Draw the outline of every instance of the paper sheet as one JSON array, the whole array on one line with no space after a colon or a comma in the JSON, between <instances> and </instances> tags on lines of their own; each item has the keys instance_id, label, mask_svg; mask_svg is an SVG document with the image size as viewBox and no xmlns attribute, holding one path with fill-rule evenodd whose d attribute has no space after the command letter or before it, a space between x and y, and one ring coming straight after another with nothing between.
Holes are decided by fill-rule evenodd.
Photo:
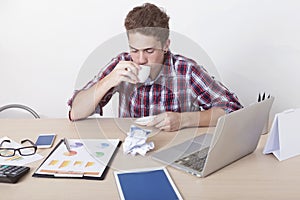
<instances>
[{"instance_id":1,"label":"paper sheet","mask_svg":"<svg viewBox=\"0 0 300 200\"><path fill-rule=\"evenodd\" d=\"M56 177L80 177L84 176L93 177L101 177L109 162L113 154L119 143L119 139L81 139L83 140L75 139L68 139L71 151L68 150L62 141L60 144L40 167L36 172L36 174L53 175Z\"/></svg>"},{"instance_id":2,"label":"paper sheet","mask_svg":"<svg viewBox=\"0 0 300 200\"><path fill-rule=\"evenodd\" d=\"M123 144L123 152L126 154L136 155L137 153L144 156L150 150L154 148L154 143L152 142L146 143L148 136L151 132L150 130L142 129L133 125L130 127L130 131L126 134L128 135L125 139L124 143Z\"/></svg>"}]
</instances>

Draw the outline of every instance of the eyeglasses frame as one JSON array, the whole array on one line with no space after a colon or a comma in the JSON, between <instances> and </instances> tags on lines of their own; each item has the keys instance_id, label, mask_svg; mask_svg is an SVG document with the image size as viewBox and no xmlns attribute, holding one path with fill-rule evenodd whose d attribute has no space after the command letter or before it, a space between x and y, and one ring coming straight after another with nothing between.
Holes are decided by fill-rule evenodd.
<instances>
[{"instance_id":1,"label":"eyeglasses frame","mask_svg":"<svg viewBox=\"0 0 300 200\"><path fill-rule=\"evenodd\" d=\"M28 156L33 155L35 154L37 150L37 146L30 140L29 139L25 139L21 141L21 145L22 144L26 142L28 142L32 145L30 146L26 146L18 148L2 147L3 143L7 142L9 143L12 141L8 140L4 140L0 143L0 152L2 150L4 150L14 151L14 153L8 156L2 155L0 153L0 157L11 157L15 156L17 150L19 154L19 155L24 156ZM23 149L27 149L29 148L34 148L34 152L29 154L23 154L21 150Z\"/></svg>"}]
</instances>

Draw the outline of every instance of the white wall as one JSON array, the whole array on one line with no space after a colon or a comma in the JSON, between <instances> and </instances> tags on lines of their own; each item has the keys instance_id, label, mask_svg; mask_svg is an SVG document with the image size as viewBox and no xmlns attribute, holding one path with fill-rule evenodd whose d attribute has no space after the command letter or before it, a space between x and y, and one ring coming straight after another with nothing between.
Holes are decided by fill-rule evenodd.
<instances>
[{"instance_id":1,"label":"white wall","mask_svg":"<svg viewBox=\"0 0 300 200\"><path fill-rule=\"evenodd\" d=\"M1 84L0 106L11 103L20 103L28 105L45 117L66 117L68 109L66 102L72 94L78 74L86 60L95 49L106 41L119 34L124 32L123 22L128 11L135 6L140 5L145 1L129 0L131 1L117 0L106 1L92 0L87 1L81 0L0 0L0 86ZM300 12L300 2L288 0L239 0L213 1L205 0L193 1L189 0L181 1L149 1L165 8L171 18L170 23L171 29L186 36L201 46L213 61L224 83L237 94L245 105L255 101L258 92L265 91L274 95L276 99L272 113L279 112L291 107L300 107L300 94L298 90L300 83L298 78L300 59Z\"/></svg>"}]
</instances>

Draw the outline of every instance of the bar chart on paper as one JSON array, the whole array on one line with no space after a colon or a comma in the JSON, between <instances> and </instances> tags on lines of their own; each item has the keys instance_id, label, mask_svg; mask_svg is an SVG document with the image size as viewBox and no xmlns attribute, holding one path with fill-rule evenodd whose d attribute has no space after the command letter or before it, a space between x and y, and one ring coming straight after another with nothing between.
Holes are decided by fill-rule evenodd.
<instances>
[{"instance_id":1,"label":"bar chart on paper","mask_svg":"<svg viewBox=\"0 0 300 200\"><path fill-rule=\"evenodd\" d=\"M83 140L69 139L70 147L70 152L66 147L62 141L58 145L34 174L47 175L75 177L82 176L97 177L101 177L119 143L119 139L108 139L110 140L102 139L87 139Z\"/></svg>"}]
</instances>

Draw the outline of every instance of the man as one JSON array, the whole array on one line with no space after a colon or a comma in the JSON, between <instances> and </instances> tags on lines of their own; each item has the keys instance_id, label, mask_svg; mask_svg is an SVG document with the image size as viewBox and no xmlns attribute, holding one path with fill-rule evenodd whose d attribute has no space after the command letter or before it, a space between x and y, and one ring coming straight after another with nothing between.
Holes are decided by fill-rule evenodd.
<instances>
[{"instance_id":1,"label":"man","mask_svg":"<svg viewBox=\"0 0 300 200\"><path fill-rule=\"evenodd\" d=\"M169 48L170 44L169 35L169 18L167 14L156 6L152 4L147 3L141 6L133 8L126 17L125 21L125 25L127 33L130 53L121 53L115 58L92 80L81 90L75 92L69 103L71 107L69 114L70 120L76 120L85 118L96 112L102 115L102 108L110 99L115 92L119 92L119 117L132 117L155 116L153 120L146 125L150 126L154 126L162 130L169 131L175 131L186 127L203 126L214 126L220 116L238 109L242 107L235 95L219 82L215 80L207 73L205 69L192 60L182 56L172 54ZM140 83L138 77L139 70L141 69L140 65L147 65L151 67L150 75L148 79L145 83Z\"/></svg>"}]
</instances>

